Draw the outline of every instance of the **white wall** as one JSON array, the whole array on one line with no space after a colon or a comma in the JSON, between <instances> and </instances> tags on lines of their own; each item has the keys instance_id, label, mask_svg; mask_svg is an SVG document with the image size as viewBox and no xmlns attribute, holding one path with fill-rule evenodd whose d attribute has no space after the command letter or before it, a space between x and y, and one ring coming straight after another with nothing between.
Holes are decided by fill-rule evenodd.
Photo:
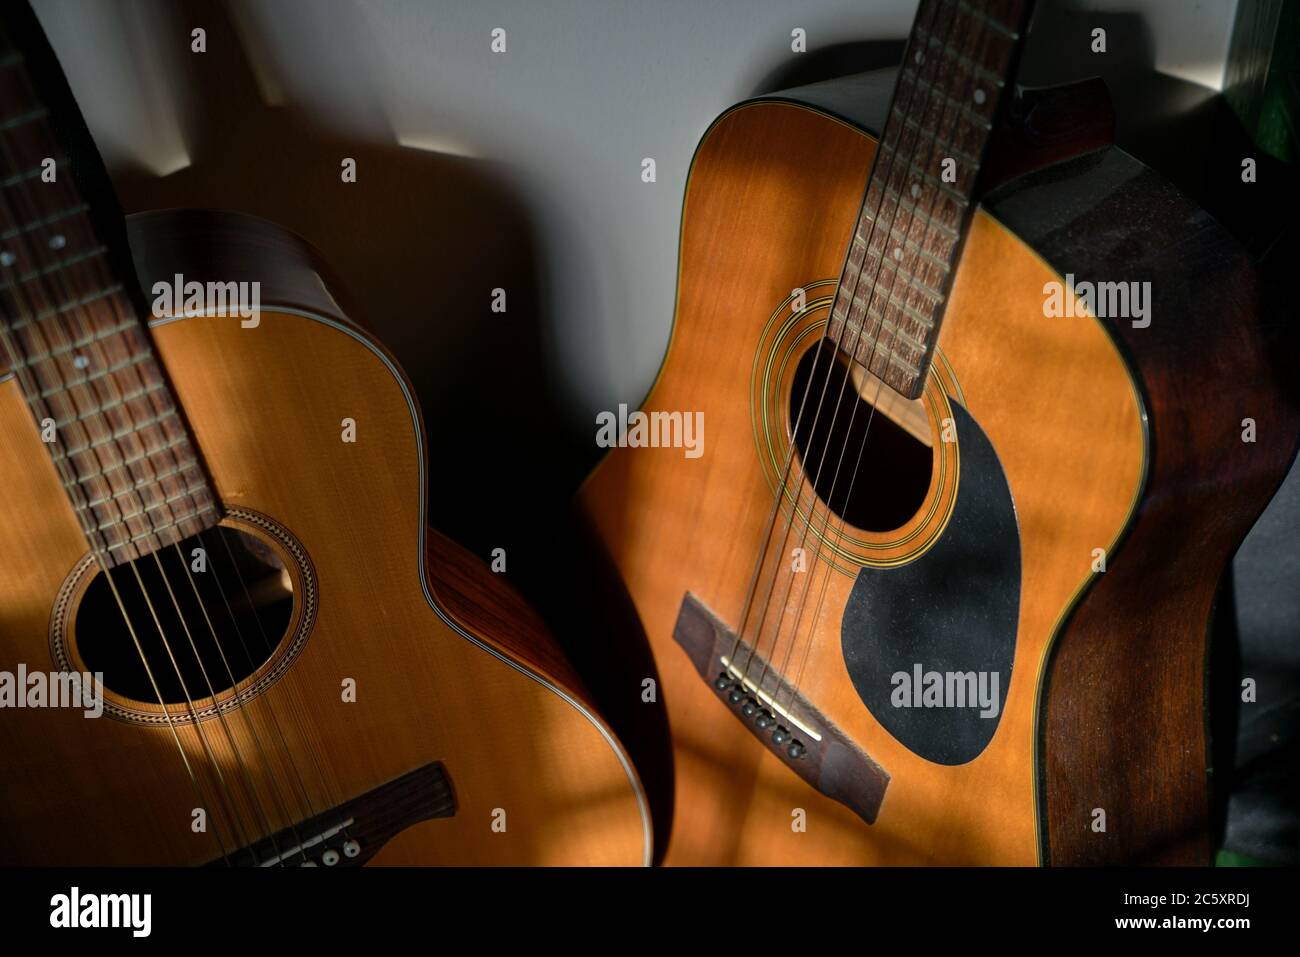
<instances>
[{"instance_id":1,"label":"white wall","mask_svg":"<svg viewBox=\"0 0 1300 957\"><path fill-rule=\"evenodd\" d=\"M590 423L592 411L641 399L660 363L670 328L682 188L692 150L711 119L791 58L790 31L803 26L812 50L845 41L905 36L915 5L908 0L499 0L244 0L229 7L240 38L250 55L265 102L298 106L343 139L408 146L486 163L509 184L535 225L542 349L573 423ZM138 0L37 0L35 5L111 169L136 167L157 175L173 173L199 157L187 156L185 100L175 93L175 78L189 69L188 29L206 23L201 6ZM1156 68L1215 87L1220 81L1235 0L1093 0L1075 6L1112 14L1137 13L1146 21ZM489 31L506 28L508 51L497 56L489 51ZM657 160L658 182L648 186L639 179L643 156Z\"/></svg>"}]
</instances>

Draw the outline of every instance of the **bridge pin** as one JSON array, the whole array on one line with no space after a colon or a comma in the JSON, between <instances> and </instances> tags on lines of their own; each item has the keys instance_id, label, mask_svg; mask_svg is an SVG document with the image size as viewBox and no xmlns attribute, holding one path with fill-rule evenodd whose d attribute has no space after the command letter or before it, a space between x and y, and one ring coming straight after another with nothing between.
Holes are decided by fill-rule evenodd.
<instances>
[{"instance_id":1,"label":"bridge pin","mask_svg":"<svg viewBox=\"0 0 1300 957\"><path fill-rule=\"evenodd\" d=\"M772 714L767 711L761 711L758 715L755 721L756 725L761 729L765 730L773 725L775 720Z\"/></svg>"},{"instance_id":2,"label":"bridge pin","mask_svg":"<svg viewBox=\"0 0 1300 957\"><path fill-rule=\"evenodd\" d=\"M738 685L732 689L732 690L728 696L728 700L733 703L739 703L745 696L744 690Z\"/></svg>"},{"instance_id":3,"label":"bridge pin","mask_svg":"<svg viewBox=\"0 0 1300 957\"><path fill-rule=\"evenodd\" d=\"M354 839L348 839L343 845L343 855L349 858L355 858L359 856L361 850L359 842Z\"/></svg>"},{"instance_id":4,"label":"bridge pin","mask_svg":"<svg viewBox=\"0 0 1300 957\"><path fill-rule=\"evenodd\" d=\"M751 697L746 699L741 709L742 713L747 717L752 717L759 711L756 700Z\"/></svg>"},{"instance_id":5,"label":"bridge pin","mask_svg":"<svg viewBox=\"0 0 1300 957\"><path fill-rule=\"evenodd\" d=\"M791 758L798 759L806 752L805 746L796 739L790 742L787 748L787 753Z\"/></svg>"},{"instance_id":6,"label":"bridge pin","mask_svg":"<svg viewBox=\"0 0 1300 957\"><path fill-rule=\"evenodd\" d=\"M713 684L719 690L726 690L732 686L732 682L729 676L726 672L721 672Z\"/></svg>"},{"instance_id":7,"label":"bridge pin","mask_svg":"<svg viewBox=\"0 0 1300 957\"><path fill-rule=\"evenodd\" d=\"M790 735L787 729L778 724L772 734L773 741L778 745L784 744L790 739Z\"/></svg>"},{"instance_id":8,"label":"bridge pin","mask_svg":"<svg viewBox=\"0 0 1300 957\"><path fill-rule=\"evenodd\" d=\"M331 848L324 851L321 856L322 862L327 866L334 866L339 862L340 856L337 850Z\"/></svg>"}]
</instances>

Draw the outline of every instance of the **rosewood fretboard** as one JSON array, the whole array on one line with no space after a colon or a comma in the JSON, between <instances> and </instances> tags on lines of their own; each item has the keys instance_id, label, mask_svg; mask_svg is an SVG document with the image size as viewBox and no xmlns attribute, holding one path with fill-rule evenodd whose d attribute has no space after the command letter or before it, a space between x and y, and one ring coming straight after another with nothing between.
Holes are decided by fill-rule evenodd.
<instances>
[{"instance_id":1,"label":"rosewood fretboard","mask_svg":"<svg viewBox=\"0 0 1300 957\"><path fill-rule=\"evenodd\" d=\"M1030 3L1026 0L921 0L833 305L826 334L847 354L903 395L914 399L923 391L954 269L968 222L979 168L1013 63Z\"/></svg>"},{"instance_id":2,"label":"rosewood fretboard","mask_svg":"<svg viewBox=\"0 0 1300 957\"><path fill-rule=\"evenodd\" d=\"M75 178L65 124L45 104L61 98L38 96L47 65L39 60L48 47L33 51L27 37L21 43L26 59L6 35L0 33L0 347L0 376L13 372L90 546L110 568L160 549L217 523L219 516L216 499L137 311L129 282L112 265L116 258L95 225L95 213ZM77 143L76 162L99 162Z\"/></svg>"}]
</instances>

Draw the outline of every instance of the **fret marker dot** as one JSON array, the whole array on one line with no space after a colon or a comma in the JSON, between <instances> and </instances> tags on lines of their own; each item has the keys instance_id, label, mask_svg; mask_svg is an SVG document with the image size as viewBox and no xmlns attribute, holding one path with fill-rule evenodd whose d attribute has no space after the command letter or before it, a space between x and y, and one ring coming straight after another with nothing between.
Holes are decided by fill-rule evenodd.
<instances>
[{"instance_id":1,"label":"fret marker dot","mask_svg":"<svg viewBox=\"0 0 1300 957\"><path fill-rule=\"evenodd\" d=\"M903 252L900 246L894 249L894 256L896 260L901 260L903 257Z\"/></svg>"},{"instance_id":2,"label":"fret marker dot","mask_svg":"<svg viewBox=\"0 0 1300 957\"><path fill-rule=\"evenodd\" d=\"M918 183L911 186L911 195L915 198L919 198L921 194L921 188Z\"/></svg>"},{"instance_id":3,"label":"fret marker dot","mask_svg":"<svg viewBox=\"0 0 1300 957\"><path fill-rule=\"evenodd\" d=\"M66 238L61 234L56 234L50 238L48 244L51 249L58 250L64 248L66 245Z\"/></svg>"},{"instance_id":4,"label":"fret marker dot","mask_svg":"<svg viewBox=\"0 0 1300 957\"><path fill-rule=\"evenodd\" d=\"M89 358L83 355L76 355L73 360L73 364L76 369L81 370L86 368L89 366L90 362Z\"/></svg>"},{"instance_id":5,"label":"fret marker dot","mask_svg":"<svg viewBox=\"0 0 1300 957\"><path fill-rule=\"evenodd\" d=\"M0 252L0 266L9 267L15 263L17 258L12 252L5 250L7 251Z\"/></svg>"},{"instance_id":6,"label":"fret marker dot","mask_svg":"<svg viewBox=\"0 0 1300 957\"><path fill-rule=\"evenodd\" d=\"M974 92L974 100L976 104L983 104L986 99L986 93L981 89L976 89Z\"/></svg>"}]
</instances>

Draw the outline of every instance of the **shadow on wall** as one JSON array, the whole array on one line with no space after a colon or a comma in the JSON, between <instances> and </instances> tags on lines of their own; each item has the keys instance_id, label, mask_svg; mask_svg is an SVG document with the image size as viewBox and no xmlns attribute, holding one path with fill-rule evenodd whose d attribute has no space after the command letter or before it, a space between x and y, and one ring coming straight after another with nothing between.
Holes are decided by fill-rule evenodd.
<instances>
[{"instance_id":1,"label":"shadow on wall","mask_svg":"<svg viewBox=\"0 0 1300 957\"><path fill-rule=\"evenodd\" d=\"M228 5L188 1L155 10L162 34L174 33L175 49L188 51L192 24L205 26L209 53L163 64L174 92L190 165L162 178L148 169L119 167L111 171L125 213L169 207L225 208L259 216L299 233L319 249L365 312L356 318L395 353L417 390L429 437L429 522L482 554L508 542L511 515L535 507L544 489L536 480L554 472L547 440L556 413L543 371L539 316L539 278L532 220L505 179L490 162L402 147L394 133L387 143L341 139L322 122L294 105L270 106L258 90L252 52L243 45ZM359 22L331 26L364 45L367 31ZM508 315L491 311L493 289L507 289ZM343 158L356 159L356 183L342 182ZM330 16L348 17L351 7L338 5Z\"/></svg>"}]
</instances>

